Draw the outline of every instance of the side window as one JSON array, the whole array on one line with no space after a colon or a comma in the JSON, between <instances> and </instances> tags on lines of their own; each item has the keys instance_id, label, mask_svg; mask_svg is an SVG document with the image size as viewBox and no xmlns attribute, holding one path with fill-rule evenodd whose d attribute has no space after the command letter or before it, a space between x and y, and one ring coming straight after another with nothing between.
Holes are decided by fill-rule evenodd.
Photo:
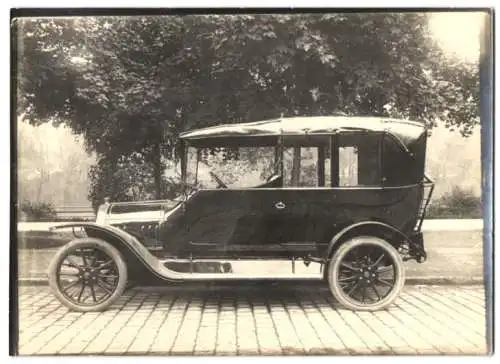
<instances>
[{"instance_id":1,"label":"side window","mask_svg":"<svg viewBox=\"0 0 500 364\"><path fill-rule=\"evenodd\" d=\"M194 186L197 182L197 149L192 147L189 147L187 152L186 169L186 183L187 183Z\"/></svg>"},{"instance_id":2,"label":"side window","mask_svg":"<svg viewBox=\"0 0 500 364\"><path fill-rule=\"evenodd\" d=\"M275 148L268 146L258 146L254 147L226 148L222 147L202 148L197 149L190 147L188 151L186 167L186 181L188 184L195 185L201 188L212 189L220 187L218 179L228 188L249 188L258 187L269 182L269 179L276 175L275 168Z\"/></svg>"},{"instance_id":3,"label":"side window","mask_svg":"<svg viewBox=\"0 0 500 364\"><path fill-rule=\"evenodd\" d=\"M347 146L339 148L339 187L352 186L358 186L358 150L357 146Z\"/></svg>"},{"instance_id":4,"label":"side window","mask_svg":"<svg viewBox=\"0 0 500 364\"><path fill-rule=\"evenodd\" d=\"M318 187L318 150L314 147L286 147L283 151L283 165L284 187Z\"/></svg>"},{"instance_id":5,"label":"side window","mask_svg":"<svg viewBox=\"0 0 500 364\"><path fill-rule=\"evenodd\" d=\"M323 168L324 176L324 184L319 186L325 187L323 186L331 186L331 179L332 175L331 174L331 164L330 147L328 146L324 146L326 147L322 147L324 155L324 170ZM319 159L318 162L322 162ZM318 174L321 174L320 170Z\"/></svg>"},{"instance_id":6,"label":"side window","mask_svg":"<svg viewBox=\"0 0 500 364\"><path fill-rule=\"evenodd\" d=\"M339 186L349 187L350 186L379 186L381 183L381 161L380 150L381 134L345 134L339 136L339 147L338 151L339 165L338 175L339 179Z\"/></svg>"}]
</instances>

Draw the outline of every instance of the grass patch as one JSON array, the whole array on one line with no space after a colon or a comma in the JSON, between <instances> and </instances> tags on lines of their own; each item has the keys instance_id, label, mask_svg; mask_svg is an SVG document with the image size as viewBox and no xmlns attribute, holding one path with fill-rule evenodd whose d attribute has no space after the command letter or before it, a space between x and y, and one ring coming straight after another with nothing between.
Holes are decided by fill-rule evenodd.
<instances>
[{"instance_id":1,"label":"grass patch","mask_svg":"<svg viewBox=\"0 0 500 364\"><path fill-rule=\"evenodd\" d=\"M455 187L452 191L444 195L440 198L431 202L427 210L426 218L431 219L436 218L477 219L483 217L482 205L481 198L475 195L472 190Z\"/></svg>"}]
</instances>

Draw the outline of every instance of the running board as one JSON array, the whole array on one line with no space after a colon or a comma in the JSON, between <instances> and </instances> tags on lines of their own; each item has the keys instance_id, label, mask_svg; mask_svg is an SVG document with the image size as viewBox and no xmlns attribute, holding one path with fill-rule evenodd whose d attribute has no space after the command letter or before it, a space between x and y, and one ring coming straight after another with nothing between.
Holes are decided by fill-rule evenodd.
<instances>
[{"instance_id":1,"label":"running board","mask_svg":"<svg viewBox=\"0 0 500 364\"><path fill-rule=\"evenodd\" d=\"M168 259L160 261L164 268L168 271L170 276L175 272L176 278L184 280L296 280L319 280L323 279L323 264L313 262L306 264L292 260L225 260L203 259Z\"/></svg>"}]
</instances>

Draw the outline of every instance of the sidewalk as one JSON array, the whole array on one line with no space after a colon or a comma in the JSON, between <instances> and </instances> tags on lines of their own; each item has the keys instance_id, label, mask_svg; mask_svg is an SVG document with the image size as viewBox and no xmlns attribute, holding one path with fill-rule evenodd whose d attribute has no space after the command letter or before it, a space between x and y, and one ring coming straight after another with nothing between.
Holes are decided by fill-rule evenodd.
<instances>
[{"instance_id":1,"label":"sidewalk","mask_svg":"<svg viewBox=\"0 0 500 364\"><path fill-rule=\"evenodd\" d=\"M327 290L300 289L293 285L285 285L277 289L232 286L209 290L186 291L181 289L130 290L110 309L101 313L83 313L69 312L56 300L47 287L22 287L20 291L19 354L24 355L62 354L141 355L284 355L327 354L333 355L392 354L457 354L486 355L484 290L478 286L465 287L415 286L406 287L403 294L389 310L373 313L348 311L340 308Z\"/></svg>"}]
</instances>

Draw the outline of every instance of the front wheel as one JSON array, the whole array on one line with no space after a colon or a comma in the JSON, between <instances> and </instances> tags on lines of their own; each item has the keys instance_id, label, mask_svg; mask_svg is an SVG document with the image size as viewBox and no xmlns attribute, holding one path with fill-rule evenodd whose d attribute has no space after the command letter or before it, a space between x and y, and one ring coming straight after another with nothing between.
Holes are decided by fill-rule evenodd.
<instances>
[{"instance_id":1,"label":"front wheel","mask_svg":"<svg viewBox=\"0 0 500 364\"><path fill-rule=\"evenodd\" d=\"M392 304L402 291L405 281L405 272L402 258L396 249L385 240L371 236L360 236L349 240L342 244L333 255L328 268L328 282L334 298L345 307L352 310L374 311L383 309Z\"/></svg>"},{"instance_id":2,"label":"front wheel","mask_svg":"<svg viewBox=\"0 0 500 364\"><path fill-rule=\"evenodd\" d=\"M110 244L100 239L86 238L73 240L59 250L49 266L48 276L49 284L54 294L62 304L72 310L81 312L100 311L105 310L121 296L127 284L127 268L122 254Z\"/></svg>"}]
</instances>

